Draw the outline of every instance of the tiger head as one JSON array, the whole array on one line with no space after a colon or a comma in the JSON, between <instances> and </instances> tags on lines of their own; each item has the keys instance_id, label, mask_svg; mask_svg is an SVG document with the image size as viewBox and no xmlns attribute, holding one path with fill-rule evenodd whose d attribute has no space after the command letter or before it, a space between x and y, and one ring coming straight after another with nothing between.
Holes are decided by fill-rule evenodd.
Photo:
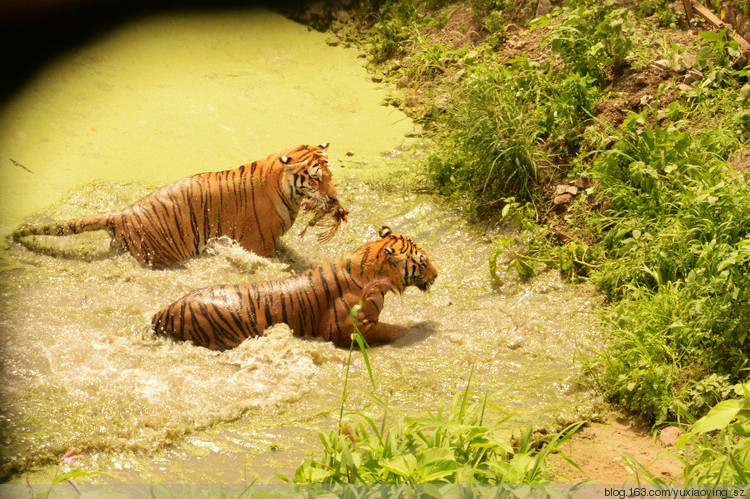
<instances>
[{"instance_id":1,"label":"tiger head","mask_svg":"<svg viewBox=\"0 0 750 499\"><path fill-rule=\"evenodd\" d=\"M427 255L419 246L406 236L393 234L390 228L383 226L379 232L381 240L374 243L378 249L376 258L379 263L380 270L379 274L389 278L393 283L396 290L400 293L408 286L415 286L422 291L427 291L434 282L438 274L436 267L431 263Z\"/></svg>"},{"instance_id":2,"label":"tiger head","mask_svg":"<svg viewBox=\"0 0 750 499\"><path fill-rule=\"evenodd\" d=\"M320 213L329 212L340 206L335 188L332 181L332 173L329 167L326 150L330 144L326 143L319 146L300 145L279 155L279 161L284 165L289 187L291 194L290 198L294 200L299 204L304 203L307 209Z\"/></svg>"}]
</instances>

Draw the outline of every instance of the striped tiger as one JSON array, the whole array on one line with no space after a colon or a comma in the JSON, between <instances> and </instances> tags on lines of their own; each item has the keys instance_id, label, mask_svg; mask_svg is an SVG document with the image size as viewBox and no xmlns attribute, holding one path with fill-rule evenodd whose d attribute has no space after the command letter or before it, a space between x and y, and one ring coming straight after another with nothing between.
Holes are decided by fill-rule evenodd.
<instances>
[{"instance_id":1,"label":"striped tiger","mask_svg":"<svg viewBox=\"0 0 750 499\"><path fill-rule=\"evenodd\" d=\"M388 291L401 294L407 286L413 285L426 292L437 277L437 270L423 250L406 236L393 234L389 228L384 227L379 231L380 239L363 245L355 252L347 254L332 263L324 263L303 273L279 280L254 283L212 286L191 292L155 314L152 319L152 327L156 334L189 341L212 350L222 350L236 347L247 338L263 335L266 328L279 323L286 323L297 336L319 336L341 347L349 347L354 327L350 314L354 305L361 304L357 319L357 328L368 343L382 343L401 337L409 330L405 327L377 322Z\"/></svg>"},{"instance_id":2,"label":"striped tiger","mask_svg":"<svg viewBox=\"0 0 750 499\"><path fill-rule=\"evenodd\" d=\"M337 218L334 232L347 213L339 204L327 158L327 144L316 146L301 145L231 170L202 173L187 177L162 187L120 211L88 216L61 223L40 224L16 230L11 236L17 241L26 236L35 235L63 236L89 231L106 230L112 238L112 249L125 248L140 261L159 266L175 263L198 254L204 249L209 239L224 236L234 239L245 249L263 256L273 256L278 239L293 225L301 205L316 212L315 222L328 213Z\"/></svg>"}]
</instances>

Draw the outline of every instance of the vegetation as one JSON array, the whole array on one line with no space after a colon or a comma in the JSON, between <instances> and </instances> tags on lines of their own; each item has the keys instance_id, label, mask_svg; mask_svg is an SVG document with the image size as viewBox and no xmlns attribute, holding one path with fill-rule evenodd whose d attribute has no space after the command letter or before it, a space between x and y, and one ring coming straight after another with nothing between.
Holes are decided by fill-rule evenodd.
<instances>
[{"instance_id":1,"label":"vegetation","mask_svg":"<svg viewBox=\"0 0 750 499\"><path fill-rule=\"evenodd\" d=\"M559 446L573 434L582 423L572 425L556 435L543 441L532 439L533 426L529 425L515 447L499 433L499 426L511 418L511 414L491 425L487 424L489 400L485 395L479 402L471 401L474 396L470 391L471 373L465 391L455 395L451 408L447 411L439 410L434 414L428 411L427 416L416 418L393 419L386 404L371 393L364 393L384 412L379 422L364 413L349 414L357 420L355 427L344 421L344 405L349 395L347 385L353 342L347 364L338 427L327 435L319 433L324 453L320 461L314 455L307 459L296 470L293 482L303 484L504 484L509 483L542 484L551 483L545 460L551 452L560 452ZM375 386L364 340L355 328L354 338L363 354L371 382ZM356 317L358 310L356 306L352 311L352 317Z\"/></svg>"},{"instance_id":2,"label":"vegetation","mask_svg":"<svg viewBox=\"0 0 750 499\"><path fill-rule=\"evenodd\" d=\"M443 25L455 3L429 1L383 2L368 35L374 62L398 57L399 65L384 64L387 75L409 79L407 92L416 88L427 103L407 108L424 126L435 145L425 172L437 191L463 202L479 217L515 224L518 236L499 238L489 263L493 276L500 265L509 265L526 279L542 268L557 268L570 279L591 279L612 302L604 320L612 334L607 351L593 353L589 368L609 399L658 426L695 423L681 444L686 465L684 480L697 483L748 482L749 437L747 391L750 367L750 188L744 171L736 171L728 161L734 153L750 148L750 66L738 67L739 45L724 31L702 31L691 47L662 40L658 56L674 63L693 53L698 78L689 89L674 90L678 82L663 84L656 95L645 96L624 119L611 121L599 114L601 102L620 97L612 88L648 67L654 56L644 51L643 39L654 26L679 30L685 17L660 0L631 4L613 1L569 0L548 15L528 23L529 29L545 31L540 48L551 54L537 62L527 56L503 57L501 49L507 38L509 22L526 23L533 2L512 3L496 0L470 0L467 4L480 20L481 38L461 46L426 41L431 22ZM423 420L408 420L388 428L367 423L347 437L337 434L324 439L329 467L343 466L335 459L358 448L360 463L385 462L391 457L382 442L396 431L401 451L415 457L401 471L415 472L428 439L414 437L424 431ZM579 195L561 210L550 208L550 192L557 183L569 184L582 179ZM458 427L477 423L463 418L472 412L459 405L445 416ZM368 471L367 480L402 477L396 471ZM445 424L429 419L430 431L443 431ZM454 461L459 469L470 461Z\"/></svg>"}]
</instances>

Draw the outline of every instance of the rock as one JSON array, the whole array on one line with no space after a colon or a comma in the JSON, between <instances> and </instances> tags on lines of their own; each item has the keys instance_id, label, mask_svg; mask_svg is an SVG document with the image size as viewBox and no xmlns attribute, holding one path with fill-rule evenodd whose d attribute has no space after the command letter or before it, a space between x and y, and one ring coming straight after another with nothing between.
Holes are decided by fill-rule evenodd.
<instances>
[{"instance_id":1,"label":"rock","mask_svg":"<svg viewBox=\"0 0 750 499\"><path fill-rule=\"evenodd\" d=\"M354 156L355 153L352 151L348 151L344 154L349 157Z\"/></svg>"},{"instance_id":2,"label":"rock","mask_svg":"<svg viewBox=\"0 0 750 499\"><path fill-rule=\"evenodd\" d=\"M552 5L550 0L539 0L537 4L536 17L540 17L545 15L552 11Z\"/></svg>"},{"instance_id":3,"label":"rock","mask_svg":"<svg viewBox=\"0 0 750 499\"><path fill-rule=\"evenodd\" d=\"M640 106L644 106L648 104L649 102L653 100L653 96L646 94L641 97L639 102Z\"/></svg>"},{"instance_id":4,"label":"rock","mask_svg":"<svg viewBox=\"0 0 750 499\"><path fill-rule=\"evenodd\" d=\"M372 76L371 79L374 83L381 83L383 80L383 78L379 76Z\"/></svg>"},{"instance_id":5,"label":"rock","mask_svg":"<svg viewBox=\"0 0 750 499\"><path fill-rule=\"evenodd\" d=\"M448 93L443 93L435 98L433 103L435 108L439 110L443 110L446 109L450 96Z\"/></svg>"},{"instance_id":6,"label":"rock","mask_svg":"<svg viewBox=\"0 0 750 499\"><path fill-rule=\"evenodd\" d=\"M562 194L556 195L554 199L553 200L553 204L556 206L560 206L565 205L571 202L573 198L572 194L564 193Z\"/></svg>"},{"instance_id":7,"label":"rock","mask_svg":"<svg viewBox=\"0 0 750 499\"><path fill-rule=\"evenodd\" d=\"M556 196L560 195L567 194L574 196L578 194L578 187L571 185L561 184L556 186L555 193Z\"/></svg>"},{"instance_id":8,"label":"rock","mask_svg":"<svg viewBox=\"0 0 750 499\"><path fill-rule=\"evenodd\" d=\"M657 67L658 68L666 70L671 70L671 65L669 61L665 59L661 59L654 62L653 65Z\"/></svg>"},{"instance_id":9,"label":"rock","mask_svg":"<svg viewBox=\"0 0 750 499\"><path fill-rule=\"evenodd\" d=\"M681 58L686 68L689 69L693 68L696 59L695 54L691 53L685 53L683 54L682 54Z\"/></svg>"},{"instance_id":10,"label":"rock","mask_svg":"<svg viewBox=\"0 0 750 499\"><path fill-rule=\"evenodd\" d=\"M681 83L676 87L682 91L687 92L693 90L693 87L689 85L683 84L685 83Z\"/></svg>"},{"instance_id":11,"label":"rock","mask_svg":"<svg viewBox=\"0 0 750 499\"><path fill-rule=\"evenodd\" d=\"M396 85L399 88L407 87L409 85L410 81L410 80L409 76L405 75L403 76L397 80Z\"/></svg>"},{"instance_id":12,"label":"rock","mask_svg":"<svg viewBox=\"0 0 750 499\"><path fill-rule=\"evenodd\" d=\"M683 84L691 85L697 81L701 80L703 76L701 72L693 69L690 69L686 74L683 80Z\"/></svg>"},{"instance_id":13,"label":"rock","mask_svg":"<svg viewBox=\"0 0 750 499\"><path fill-rule=\"evenodd\" d=\"M590 185L590 180L585 178L579 178L574 182L574 186L578 189L585 189L589 187Z\"/></svg>"},{"instance_id":14,"label":"rock","mask_svg":"<svg viewBox=\"0 0 750 499\"><path fill-rule=\"evenodd\" d=\"M553 205L556 207L561 207L568 204L572 201L574 196L578 195L578 187L571 185L561 184L556 186L555 191L555 195L553 199Z\"/></svg>"},{"instance_id":15,"label":"rock","mask_svg":"<svg viewBox=\"0 0 750 499\"><path fill-rule=\"evenodd\" d=\"M683 433L681 429L674 426L670 426L663 429L660 433L659 437L662 447L671 447L676 445L679 439Z\"/></svg>"}]
</instances>

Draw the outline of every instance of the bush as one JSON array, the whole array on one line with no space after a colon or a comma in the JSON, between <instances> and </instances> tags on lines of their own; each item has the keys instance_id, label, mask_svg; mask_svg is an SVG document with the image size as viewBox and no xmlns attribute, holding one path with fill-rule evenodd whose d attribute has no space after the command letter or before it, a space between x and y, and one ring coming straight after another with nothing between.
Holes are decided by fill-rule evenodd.
<instances>
[{"instance_id":1,"label":"bush","mask_svg":"<svg viewBox=\"0 0 750 499\"><path fill-rule=\"evenodd\" d=\"M685 483L715 484L750 484L750 384L733 386L733 395L740 398L729 398L717 404L702 418L694 423L688 432L679 439L676 449L681 452L681 458L685 464L684 479Z\"/></svg>"},{"instance_id":2,"label":"bush","mask_svg":"<svg viewBox=\"0 0 750 499\"><path fill-rule=\"evenodd\" d=\"M498 425L506 420L491 426L485 424L487 405L486 397L479 403L470 403L468 386L466 391L455 396L450 410L417 418L406 417L401 421L389 422L387 406L370 395L385 410L381 424L363 414L358 414L360 421L354 429L348 426L339 427L328 435L320 434L324 450L323 459L308 458L295 472L294 483L351 484L459 484L550 483L550 477L545 464L546 457L552 452L559 452L559 446L577 430L581 424L575 424L544 442L535 442L531 440L532 426L528 427L516 449L498 433Z\"/></svg>"},{"instance_id":3,"label":"bush","mask_svg":"<svg viewBox=\"0 0 750 499\"><path fill-rule=\"evenodd\" d=\"M747 339L750 326L750 190L746 184L734 180L730 170L717 153L711 131L690 135L678 125L649 125L642 115L632 115L622 125L618 141L595 161L594 172L603 185L609 204L601 240L607 251L607 262L594 274L594 280L612 297L620 300L612 309L609 319L614 335L613 345L603 357L606 366L605 385L610 394L628 408L658 423L675 418L679 407L684 407L692 414L701 415L722 398L722 390L747 376L750 343Z\"/></svg>"},{"instance_id":4,"label":"bush","mask_svg":"<svg viewBox=\"0 0 750 499\"><path fill-rule=\"evenodd\" d=\"M608 68L617 74L621 72L627 64L627 57L634 46L624 27L627 10L622 8L616 9L614 0L603 2L583 2L576 8L564 7L558 16L560 23L553 27L551 32L545 39L553 51L559 54L569 71L580 75L594 77L602 86L608 79ZM537 21L536 25L543 25L552 21L549 16Z\"/></svg>"},{"instance_id":5,"label":"bush","mask_svg":"<svg viewBox=\"0 0 750 499\"><path fill-rule=\"evenodd\" d=\"M524 96L519 96L518 89L503 67L494 67L476 72L467 86L440 121L442 127L446 130L448 147L430 157L428 169L445 194L468 193L480 204L492 205L502 198L514 196L520 199L531 199L538 172L538 162L541 156L538 147L541 132L534 114L530 109Z\"/></svg>"}]
</instances>

